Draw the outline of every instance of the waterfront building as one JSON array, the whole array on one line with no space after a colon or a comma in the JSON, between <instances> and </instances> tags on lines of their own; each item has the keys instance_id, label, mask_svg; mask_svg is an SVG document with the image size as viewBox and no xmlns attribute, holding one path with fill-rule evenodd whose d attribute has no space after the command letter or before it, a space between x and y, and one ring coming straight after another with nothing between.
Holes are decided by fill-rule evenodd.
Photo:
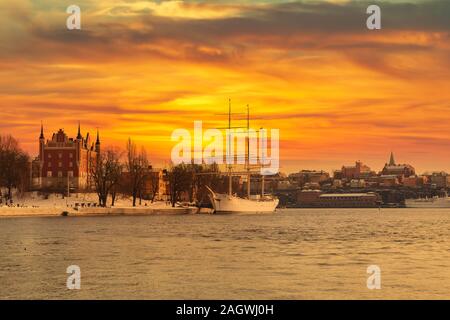
<instances>
[{"instance_id":1,"label":"waterfront building","mask_svg":"<svg viewBox=\"0 0 450 320\"><path fill-rule=\"evenodd\" d=\"M381 197L377 193L369 192L367 193L357 193L335 194L323 194L318 197L318 203L320 207L340 208L359 208L378 207L381 203Z\"/></svg>"},{"instance_id":2,"label":"waterfront building","mask_svg":"<svg viewBox=\"0 0 450 320\"><path fill-rule=\"evenodd\" d=\"M297 193L297 205L301 207L313 207L318 205L319 196L323 193L319 190L302 190Z\"/></svg>"},{"instance_id":3,"label":"waterfront building","mask_svg":"<svg viewBox=\"0 0 450 320\"><path fill-rule=\"evenodd\" d=\"M381 196L376 193L371 192L365 193L324 193L319 190L302 190L297 193L297 207L314 207L318 208L322 207L335 208L352 208L373 207L378 207L381 203Z\"/></svg>"},{"instance_id":4,"label":"waterfront building","mask_svg":"<svg viewBox=\"0 0 450 320\"><path fill-rule=\"evenodd\" d=\"M99 132L97 131L96 141L92 143L88 132L84 138L81 133L80 125L78 125L78 133L75 139L68 137L63 129L59 129L49 140L45 139L43 126L41 124L41 130L39 138L39 155L32 163L32 188L36 189L67 190L68 186L77 191L87 189L91 187L93 183L91 176L91 168L96 162L101 146Z\"/></svg>"}]
</instances>

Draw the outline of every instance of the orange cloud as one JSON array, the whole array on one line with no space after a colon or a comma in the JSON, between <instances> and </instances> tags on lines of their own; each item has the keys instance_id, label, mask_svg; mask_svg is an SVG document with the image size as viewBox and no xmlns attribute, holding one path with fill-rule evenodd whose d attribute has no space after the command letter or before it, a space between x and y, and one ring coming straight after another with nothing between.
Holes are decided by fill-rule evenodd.
<instances>
[{"instance_id":1,"label":"orange cloud","mask_svg":"<svg viewBox=\"0 0 450 320\"><path fill-rule=\"evenodd\" d=\"M280 128L282 170L289 171L302 168L331 169L361 159L377 170L383 165L389 152L394 149L402 162L411 162L419 170L444 169L450 171L450 135L448 110L450 69L449 22L450 4L446 1L412 1L408 5L384 2L382 31L370 32L365 27L364 3L311 1L283 2L190 3L179 1L167 3L100 1L79 1L82 12L82 31L65 30L65 8L59 1L49 1L42 5L22 0L0 5L0 18L4 21L0 35L0 131L15 134L30 153L36 154L39 125L43 119L48 135L62 126L74 135L78 119L85 130L100 127L105 144L122 144L130 136L148 148L154 162L162 164L169 159L171 146L170 135L174 128L191 128L194 120L203 120L205 127L224 127L226 120L227 102L231 97L235 112L243 112L247 103L251 106L253 127Z\"/></svg>"}]
</instances>

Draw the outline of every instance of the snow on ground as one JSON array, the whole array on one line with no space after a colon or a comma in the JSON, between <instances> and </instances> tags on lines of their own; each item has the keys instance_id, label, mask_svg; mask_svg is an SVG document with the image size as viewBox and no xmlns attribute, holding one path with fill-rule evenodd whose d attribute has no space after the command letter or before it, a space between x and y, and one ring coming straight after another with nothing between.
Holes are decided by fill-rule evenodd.
<instances>
[{"instance_id":1,"label":"snow on ground","mask_svg":"<svg viewBox=\"0 0 450 320\"><path fill-rule=\"evenodd\" d=\"M64 197L60 194L51 194L45 196L36 192L29 192L21 196L13 194L13 205L6 206L4 202L0 206L0 216L9 216L60 215L63 211L74 212L77 206L80 212L106 210L103 208L96 208L98 204L98 196L94 193L75 193L70 195L70 197ZM149 212L152 210L166 210L183 209L181 208L172 208L170 203L159 201L152 202L147 200L143 200L140 206L137 198L136 209L132 205L132 197L119 196L116 201L114 207L109 209L107 212L114 212L114 210L120 212L121 209L137 210L141 209ZM111 203L111 198L109 196L108 203L109 207Z\"/></svg>"},{"instance_id":2,"label":"snow on ground","mask_svg":"<svg viewBox=\"0 0 450 320\"><path fill-rule=\"evenodd\" d=\"M36 192L26 193L25 197L15 197L14 200L15 205L19 204L21 206L56 207L75 207L76 205L81 206L98 206L98 196L94 193L75 193L70 195L70 197L64 197L60 194L49 194L46 200L44 196L40 195ZM132 198L120 196L116 199L115 206L120 207L132 207ZM169 205L165 202L157 202L151 203L151 201L143 200L142 201L141 205L139 205L139 200L138 198L135 205L139 206L165 207ZM111 206L111 196L108 199L108 206Z\"/></svg>"}]
</instances>

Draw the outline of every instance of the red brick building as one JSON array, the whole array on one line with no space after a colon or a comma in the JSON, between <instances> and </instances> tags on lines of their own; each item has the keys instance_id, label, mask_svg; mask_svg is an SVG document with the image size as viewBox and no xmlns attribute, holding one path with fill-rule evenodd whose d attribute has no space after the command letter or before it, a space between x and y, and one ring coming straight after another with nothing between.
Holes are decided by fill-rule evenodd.
<instances>
[{"instance_id":1,"label":"red brick building","mask_svg":"<svg viewBox=\"0 0 450 320\"><path fill-rule=\"evenodd\" d=\"M366 179L376 174L367 166L360 161L356 161L354 166L343 166L341 170L337 173L338 176L340 176L340 179L345 179L349 181L353 179ZM335 174L335 178L336 178L336 172Z\"/></svg>"},{"instance_id":2,"label":"red brick building","mask_svg":"<svg viewBox=\"0 0 450 320\"><path fill-rule=\"evenodd\" d=\"M80 126L79 124L77 137L74 139L67 136L63 129L53 134L51 140L46 140L44 134L43 126L41 126L41 132L39 138L39 156L33 161L32 168L32 186L36 189L65 189L69 184L71 189L82 190L92 186L91 175L91 167L95 162L100 151L100 143L99 132L97 131L96 141L91 143L89 132L84 138L81 134Z\"/></svg>"}]
</instances>

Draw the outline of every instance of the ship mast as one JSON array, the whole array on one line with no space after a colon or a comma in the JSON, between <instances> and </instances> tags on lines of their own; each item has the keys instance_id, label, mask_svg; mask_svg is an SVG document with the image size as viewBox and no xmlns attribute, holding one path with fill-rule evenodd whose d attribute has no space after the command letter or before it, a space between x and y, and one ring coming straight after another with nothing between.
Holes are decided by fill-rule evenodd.
<instances>
[{"instance_id":1,"label":"ship mast","mask_svg":"<svg viewBox=\"0 0 450 320\"><path fill-rule=\"evenodd\" d=\"M266 150L267 146L267 142L264 136L263 136L261 140L262 144L263 145L259 147L261 147L263 151L262 154L263 156L261 160L262 161L261 166L262 169L264 166L265 161L264 156L264 150ZM261 197L264 198L265 179L264 171L261 178ZM263 135L264 133L264 131L262 127L260 129L260 134Z\"/></svg>"},{"instance_id":2,"label":"ship mast","mask_svg":"<svg viewBox=\"0 0 450 320\"><path fill-rule=\"evenodd\" d=\"M232 168L230 151L231 147L231 99L229 99L229 106L228 125L228 144L227 151L228 153L227 157L230 162L228 166L228 177L229 183L228 193L231 198L232 194Z\"/></svg>"},{"instance_id":3,"label":"ship mast","mask_svg":"<svg viewBox=\"0 0 450 320\"><path fill-rule=\"evenodd\" d=\"M247 155L246 159L247 179L247 195L248 199L250 199L251 191L250 192L251 183L250 178L251 180L250 167L250 148L249 144L250 140L250 129L249 120L250 122L249 113L249 106L247 103Z\"/></svg>"}]
</instances>

